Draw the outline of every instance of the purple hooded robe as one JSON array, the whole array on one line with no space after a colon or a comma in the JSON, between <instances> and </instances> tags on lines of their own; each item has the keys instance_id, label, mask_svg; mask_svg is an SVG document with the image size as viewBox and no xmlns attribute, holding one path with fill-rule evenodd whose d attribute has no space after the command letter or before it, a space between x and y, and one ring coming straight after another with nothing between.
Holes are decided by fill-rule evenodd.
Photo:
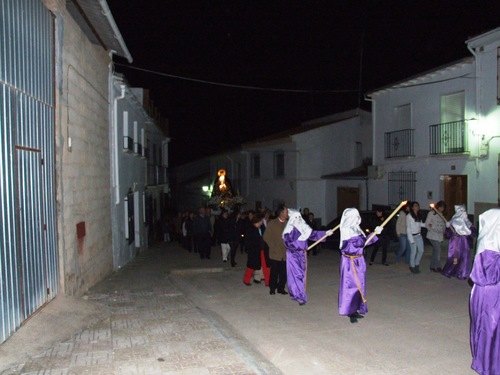
<instances>
[{"instance_id":1,"label":"purple hooded robe","mask_svg":"<svg viewBox=\"0 0 500 375\"><path fill-rule=\"evenodd\" d=\"M449 238L448 259L443 269L442 274L447 277L456 277L459 279L464 280L469 277L471 260L471 243L473 238L477 236L477 230L468 219L466 210L464 205L456 205L455 208L456 213L450 221L451 227L454 229L448 228L446 229L445 236Z\"/></svg>"},{"instance_id":2,"label":"purple hooded robe","mask_svg":"<svg viewBox=\"0 0 500 375\"><path fill-rule=\"evenodd\" d=\"M344 241L341 250L340 280L338 300L338 306L339 315L349 315L358 312L364 314L368 311L366 302L361 298L366 296L366 263L363 254L366 239L363 235L359 235ZM375 236L368 245L375 242L379 239Z\"/></svg>"},{"instance_id":3,"label":"purple hooded robe","mask_svg":"<svg viewBox=\"0 0 500 375\"><path fill-rule=\"evenodd\" d=\"M291 299L296 301L300 304L305 304L307 301L306 287L307 269L307 258L308 240L316 241L322 238L326 233L326 231L316 231L307 226L297 210L289 209L289 220L283 234L284 243L287 249L286 265L287 269L287 282L288 290Z\"/></svg>"},{"instance_id":4,"label":"purple hooded robe","mask_svg":"<svg viewBox=\"0 0 500 375\"><path fill-rule=\"evenodd\" d=\"M472 359L472 369L482 375L500 375L500 328L499 324L500 318L500 209L492 209L479 216L481 232L478 239L477 252L470 277L474 283L470 298L470 316L471 320L470 331L470 340Z\"/></svg>"},{"instance_id":5,"label":"purple hooded robe","mask_svg":"<svg viewBox=\"0 0 500 375\"><path fill-rule=\"evenodd\" d=\"M363 254L366 241L364 234L360 227L361 219L359 212L356 208L346 208L343 213L340 224L341 239L340 246L341 255L339 296L338 294L339 315L349 315L357 313L364 314L368 311L365 297L366 295L366 263ZM374 236L366 245L370 245L378 240L377 236Z\"/></svg>"}]
</instances>

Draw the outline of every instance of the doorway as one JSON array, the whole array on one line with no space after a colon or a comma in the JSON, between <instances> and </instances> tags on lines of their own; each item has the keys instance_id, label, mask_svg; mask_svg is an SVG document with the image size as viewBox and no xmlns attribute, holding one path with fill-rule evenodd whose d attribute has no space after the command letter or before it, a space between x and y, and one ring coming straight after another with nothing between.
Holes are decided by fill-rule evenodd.
<instances>
[{"instance_id":1,"label":"doorway","mask_svg":"<svg viewBox=\"0 0 500 375\"><path fill-rule=\"evenodd\" d=\"M447 208L447 217L448 221L453 215L454 211L454 206L458 204L463 204L467 205L467 196L468 198L467 189L467 175L443 175L444 191L444 200L446 204ZM467 207L468 212L473 207Z\"/></svg>"},{"instance_id":2,"label":"doorway","mask_svg":"<svg viewBox=\"0 0 500 375\"><path fill-rule=\"evenodd\" d=\"M337 187L337 216L341 216L343 212L346 208L354 207L359 209L360 195L360 189L353 187Z\"/></svg>"}]
</instances>

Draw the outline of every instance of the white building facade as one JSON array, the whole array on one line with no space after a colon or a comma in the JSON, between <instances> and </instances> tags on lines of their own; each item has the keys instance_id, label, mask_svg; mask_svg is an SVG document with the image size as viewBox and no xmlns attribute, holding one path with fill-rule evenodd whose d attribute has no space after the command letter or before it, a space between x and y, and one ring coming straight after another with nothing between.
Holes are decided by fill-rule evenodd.
<instances>
[{"instance_id":1,"label":"white building facade","mask_svg":"<svg viewBox=\"0 0 500 375\"><path fill-rule=\"evenodd\" d=\"M370 160L372 152L372 125L370 112L357 109L307 122L296 128L251 142L242 145L243 148L212 156L178 167L175 174L177 191L175 199L179 210L194 209L205 204L210 195L210 187L213 183L219 169L225 169L231 181L234 192L246 199L244 210L266 208L273 210L282 202L293 208L309 208L321 225L326 224L337 216L340 209L353 206L365 209L368 194L366 167L361 177L352 170L363 169L363 164ZM207 186L209 191L203 192L201 186ZM348 191L349 199L345 198Z\"/></svg>"},{"instance_id":2,"label":"white building facade","mask_svg":"<svg viewBox=\"0 0 500 375\"><path fill-rule=\"evenodd\" d=\"M244 150L248 156L248 203L272 208L276 208L276 204L283 200L289 207L308 208L323 225L334 219L340 210L352 206L364 208L367 193L366 174L359 178L353 178L352 170L363 166L371 156L372 150L371 137L372 133L370 112L356 109L305 122L299 127L292 129L284 136L278 135L244 145ZM348 201L343 193L350 190L351 195Z\"/></svg>"},{"instance_id":3,"label":"white building facade","mask_svg":"<svg viewBox=\"0 0 500 375\"><path fill-rule=\"evenodd\" d=\"M469 212L476 215L485 208L498 203L498 148L494 137L500 134L500 116L498 110L498 48L500 41L499 30L484 35L467 42L475 55L372 92L368 96L372 102L373 124L373 162L378 178L370 181L370 201L396 206L403 200L417 200L424 209L431 203L443 199L447 204L452 215L454 204L466 204Z\"/></svg>"},{"instance_id":4,"label":"white building facade","mask_svg":"<svg viewBox=\"0 0 500 375\"><path fill-rule=\"evenodd\" d=\"M161 119L155 117L149 108L148 91L140 88L132 88L119 76L114 76L111 102L110 137L111 188L113 248L113 268L118 269L132 259L140 252L148 248L150 243L163 232L163 227L166 223L166 195L169 189L167 177L168 159L168 139L164 133L167 129L161 129Z\"/></svg>"}]
</instances>

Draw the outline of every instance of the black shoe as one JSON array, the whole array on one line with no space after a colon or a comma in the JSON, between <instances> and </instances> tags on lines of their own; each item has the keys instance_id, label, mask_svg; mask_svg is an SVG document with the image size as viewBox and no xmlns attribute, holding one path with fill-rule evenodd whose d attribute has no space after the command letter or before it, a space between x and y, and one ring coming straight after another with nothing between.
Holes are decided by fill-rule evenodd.
<instances>
[{"instance_id":1,"label":"black shoe","mask_svg":"<svg viewBox=\"0 0 500 375\"><path fill-rule=\"evenodd\" d=\"M253 282L257 284L260 284L262 282L258 280L256 280L254 278Z\"/></svg>"},{"instance_id":2,"label":"black shoe","mask_svg":"<svg viewBox=\"0 0 500 375\"><path fill-rule=\"evenodd\" d=\"M299 305L302 306L306 304L306 302L299 302Z\"/></svg>"},{"instance_id":3,"label":"black shoe","mask_svg":"<svg viewBox=\"0 0 500 375\"><path fill-rule=\"evenodd\" d=\"M416 274L417 273L415 269L415 268L410 266L409 268L412 273Z\"/></svg>"},{"instance_id":4,"label":"black shoe","mask_svg":"<svg viewBox=\"0 0 500 375\"><path fill-rule=\"evenodd\" d=\"M419 265L416 265L415 268L415 273L418 273L416 274L420 273Z\"/></svg>"},{"instance_id":5,"label":"black shoe","mask_svg":"<svg viewBox=\"0 0 500 375\"><path fill-rule=\"evenodd\" d=\"M370 266L373 265L373 261L370 261L369 264Z\"/></svg>"},{"instance_id":6,"label":"black shoe","mask_svg":"<svg viewBox=\"0 0 500 375\"><path fill-rule=\"evenodd\" d=\"M233 267L234 267L238 264L236 263L235 262L230 265Z\"/></svg>"},{"instance_id":7,"label":"black shoe","mask_svg":"<svg viewBox=\"0 0 500 375\"><path fill-rule=\"evenodd\" d=\"M223 263L226 263L227 261L228 260L223 260Z\"/></svg>"},{"instance_id":8,"label":"black shoe","mask_svg":"<svg viewBox=\"0 0 500 375\"><path fill-rule=\"evenodd\" d=\"M359 312L354 313L356 314L351 314L358 319L363 319L364 317L363 315L359 314Z\"/></svg>"},{"instance_id":9,"label":"black shoe","mask_svg":"<svg viewBox=\"0 0 500 375\"><path fill-rule=\"evenodd\" d=\"M279 291L277 292L283 295L288 295L288 292L283 290L284 291Z\"/></svg>"},{"instance_id":10,"label":"black shoe","mask_svg":"<svg viewBox=\"0 0 500 375\"><path fill-rule=\"evenodd\" d=\"M382 265L386 266L389 266L389 264L387 262Z\"/></svg>"},{"instance_id":11,"label":"black shoe","mask_svg":"<svg viewBox=\"0 0 500 375\"><path fill-rule=\"evenodd\" d=\"M275 291L270 291L269 294L271 295L275 295L276 294Z\"/></svg>"},{"instance_id":12,"label":"black shoe","mask_svg":"<svg viewBox=\"0 0 500 375\"><path fill-rule=\"evenodd\" d=\"M210 259L210 256L206 256L206 259Z\"/></svg>"},{"instance_id":13,"label":"black shoe","mask_svg":"<svg viewBox=\"0 0 500 375\"><path fill-rule=\"evenodd\" d=\"M352 314L350 316L349 314L350 323L354 323L353 324L358 322L358 320L356 316Z\"/></svg>"}]
</instances>

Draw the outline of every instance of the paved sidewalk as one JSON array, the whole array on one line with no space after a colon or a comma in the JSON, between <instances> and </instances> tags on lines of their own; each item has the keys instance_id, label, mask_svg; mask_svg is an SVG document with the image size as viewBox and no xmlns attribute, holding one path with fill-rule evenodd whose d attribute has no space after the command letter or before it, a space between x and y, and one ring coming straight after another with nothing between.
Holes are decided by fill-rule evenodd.
<instances>
[{"instance_id":1,"label":"paved sidewalk","mask_svg":"<svg viewBox=\"0 0 500 375\"><path fill-rule=\"evenodd\" d=\"M238 252L236 268L222 262L219 248L212 247L212 258L203 260L174 243L161 243L94 287L80 303L87 303L101 319L76 331L62 321L61 330L74 331L64 340L58 339L41 350L31 353L6 367L0 366L1 374L298 374L381 375L446 374L471 375L470 363L468 299L470 287L466 282L447 278L428 271L430 248L426 248L419 275L411 274L406 266L368 266L367 281L368 315L357 324L350 324L348 319L337 314L339 254L332 250L322 250L318 256L308 256L308 287L309 302L302 307L284 295L271 295L262 283L248 287L241 283L247 256ZM42 335L34 317L11 338L31 332ZM0 349L0 365L3 351L10 345L10 338ZM82 319L84 325L91 319ZM54 332L43 333L50 337Z\"/></svg>"},{"instance_id":2,"label":"paved sidewalk","mask_svg":"<svg viewBox=\"0 0 500 375\"><path fill-rule=\"evenodd\" d=\"M95 287L85 298L93 302L98 302L108 308L108 316L92 326L81 331L69 339L34 355L25 362L16 364L0 373L9 374L181 374L277 374L281 373L242 337L217 316L196 306L180 291L173 285L168 276L172 266L178 271L192 267L194 272L222 272L221 268L200 268L195 254L189 254L174 244L169 243L160 245L142 255ZM167 250L170 256L180 255L179 259L169 264L164 263ZM41 329L36 322L32 329ZM40 332L47 336L51 332ZM9 346L9 339L4 345Z\"/></svg>"}]
</instances>

